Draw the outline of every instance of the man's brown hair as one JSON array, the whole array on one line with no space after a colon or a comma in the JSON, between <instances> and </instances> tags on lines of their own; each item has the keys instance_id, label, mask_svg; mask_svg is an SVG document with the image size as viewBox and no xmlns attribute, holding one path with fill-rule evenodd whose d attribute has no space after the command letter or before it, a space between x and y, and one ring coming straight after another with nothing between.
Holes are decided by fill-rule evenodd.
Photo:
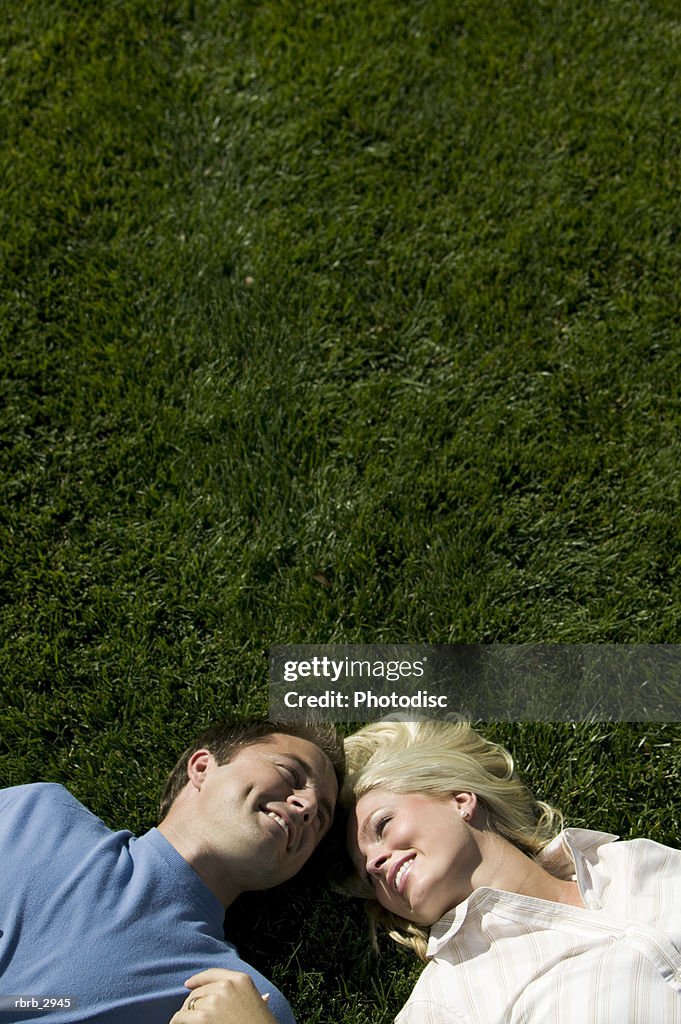
<instances>
[{"instance_id":1,"label":"man's brown hair","mask_svg":"<svg viewBox=\"0 0 681 1024\"><path fill-rule=\"evenodd\" d=\"M297 723L268 720L240 721L214 725L205 730L181 755L166 781L160 802L160 820L166 817L174 801L188 781L187 768L192 754L201 749L208 749L220 766L228 763L243 748L259 742L276 733L297 737L313 743L327 756L333 768L340 788L343 782L345 759L342 741L333 725L326 723Z\"/></svg>"}]
</instances>

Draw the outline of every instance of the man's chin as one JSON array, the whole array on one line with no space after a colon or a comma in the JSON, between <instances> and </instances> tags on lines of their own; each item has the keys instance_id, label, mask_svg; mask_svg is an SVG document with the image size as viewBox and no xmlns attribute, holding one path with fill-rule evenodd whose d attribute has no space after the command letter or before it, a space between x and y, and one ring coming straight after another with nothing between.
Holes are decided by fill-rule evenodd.
<instances>
[{"instance_id":1,"label":"man's chin","mask_svg":"<svg viewBox=\"0 0 681 1024\"><path fill-rule=\"evenodd\" d=\"M257 865L257 884L253 887L262 890L272 889L290 880L302 869L304 863L295 863L291 861L290 856L286 851L274 850L271 847L265 850L261 850L252 853L252 862Z\"/></svg>"}]
</instances>

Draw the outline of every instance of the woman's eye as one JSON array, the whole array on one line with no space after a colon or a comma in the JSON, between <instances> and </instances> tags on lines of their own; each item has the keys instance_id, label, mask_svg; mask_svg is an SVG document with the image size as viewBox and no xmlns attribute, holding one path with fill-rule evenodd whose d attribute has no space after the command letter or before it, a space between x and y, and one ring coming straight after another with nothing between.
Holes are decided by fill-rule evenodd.
<instances>
[{"instance_id":1,"label":"woman's eye","mask_svg":"<svg viewBox=\"0 0 681 1024\"><path fill-rule=\"evenodd\" d=\"M376 838L381 838L385 829L391 819L388 815L384 817L380 818L375 822L374 830Z\"/></svg>"}]
</instances>

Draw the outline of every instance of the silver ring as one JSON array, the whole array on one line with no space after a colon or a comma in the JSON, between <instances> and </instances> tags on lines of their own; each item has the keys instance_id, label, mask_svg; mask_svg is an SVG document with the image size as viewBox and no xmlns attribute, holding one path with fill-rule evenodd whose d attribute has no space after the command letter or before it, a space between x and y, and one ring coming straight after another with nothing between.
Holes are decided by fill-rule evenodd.
<instances>
[{"instance_id":1,"label":"silver ring","mask_svg":"<svg viewBox=\"0 0 681 1024\"><path fill-rule=\"evenodd\" d=\"M192 1010L194 1009L194 1005L198 1000L200 997L196 996L192 996L189 1000L188 1004L187 1005L187 1010Z\"/></svg>"}]
</instances>

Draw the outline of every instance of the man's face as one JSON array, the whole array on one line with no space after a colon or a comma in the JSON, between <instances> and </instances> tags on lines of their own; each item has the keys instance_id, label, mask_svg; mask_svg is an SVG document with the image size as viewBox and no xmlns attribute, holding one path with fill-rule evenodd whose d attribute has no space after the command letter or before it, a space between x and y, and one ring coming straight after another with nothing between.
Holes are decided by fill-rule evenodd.
<instances>
[{"instance_id":1,"label":"man's face","mask_svg":"<svg viewBox=\"0 0 681 1024\"><path fill-rule=\"evenodd\" d=\"M208 752L199 752L190 759L190 779L197 790L193 804L193 822L204 854L222 860L231 884L243 891L269 888L287 880L299 871L331 826L338 788L333 768L325 754L314 744L301 738L275 733L242 749L226 764L219 766Z\"/></svg>"}]
</instances>

